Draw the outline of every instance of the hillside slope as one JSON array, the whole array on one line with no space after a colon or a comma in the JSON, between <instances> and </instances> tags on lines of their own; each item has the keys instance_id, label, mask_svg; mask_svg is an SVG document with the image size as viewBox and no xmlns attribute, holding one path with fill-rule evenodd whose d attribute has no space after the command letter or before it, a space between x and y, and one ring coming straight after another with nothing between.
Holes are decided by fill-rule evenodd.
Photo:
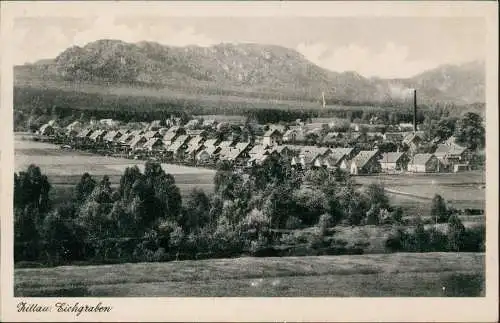
<instances>
[{"instance_id":1,"label":"hillside slope","mask_svg":"<svg viewBox=\"0 0 500 323\"><path fill-rule=\"evenodd\" d=\"M163 88L189 93L225 95L229 94L278 100L282 99L318 101L324 91L327 101L376 102L403 99L406 89L415 87L419 89L421 100L426 102L447 101L462 104L484 102L484 90L485 68L484 63L475 62L458 66L443 66L408 79L392 80L366 78L354 72L337 73L320 67L307 60L304 56L294 50L274 45L248 44L221 44L209 47L190 46L186 47L172 47L150 42L128 43L117 40L99 40L80 47L70 47L52 60L43 60L34 64L15 67L15 77L16 85L31 84L35 80L41 87L52 82L120 85Z\"/></svg>"}]
</instances>

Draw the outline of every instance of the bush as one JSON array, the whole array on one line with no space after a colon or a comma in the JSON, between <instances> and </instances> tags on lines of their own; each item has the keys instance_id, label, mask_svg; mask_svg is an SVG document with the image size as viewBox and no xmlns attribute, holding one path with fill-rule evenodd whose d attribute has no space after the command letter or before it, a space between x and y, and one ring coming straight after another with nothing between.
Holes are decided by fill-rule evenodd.
<instances>
[{"instance_id":1,"label":"bush","mask_svg":"<svg viewBox=\"0 0 500 323\"><path fill-rule=\"evenodd\" d=\"M442 284L444 288L444 296L451 297L475 297L484 296L485 292L485 279L484 274L465 274L461 273L459 274L452 274L443 279Z\"/></svg>"}]
</instances>

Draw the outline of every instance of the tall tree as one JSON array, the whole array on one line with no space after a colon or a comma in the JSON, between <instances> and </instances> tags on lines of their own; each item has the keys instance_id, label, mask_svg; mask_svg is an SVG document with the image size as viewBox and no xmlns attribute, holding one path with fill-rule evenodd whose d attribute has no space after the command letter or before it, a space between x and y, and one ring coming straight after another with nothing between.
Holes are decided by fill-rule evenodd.
<instances>
[{"instance_id":1,"label":"tall tree","mask_svg":"<svg viewBox=\"0 0 500 323\"><path fill-rule=\"evenodd\" d=\"M482 119L480 115L472 112L469 112L464 115L458 120L455 133L456 141L459 144L471 149L483 148L485 144L485 129L482 123Z\"/></svg>"},{"instance_id":2,"label":"tall tree","mask_svg":"<svg viewBox=\"0 0 500 323\"><path fill-rule=\"evenodd\" d=\"M89 173L85 172L82 176L75 189L75 198L78 203L83 203L93 191L96 185L96 183Z\"/></svg>"},{"instance_id":3,"label":"tall tree","mask_svg":"<svg viewBox=\"0 0 500 323\"><path fill-rule=\"evenodd\" d=\"M436 223L446 221L448 216L448 212L445 200L438 194L435 194L435 195L432 200L431 205L431 216L434 218Z\"/></svg>"}]
</instances>

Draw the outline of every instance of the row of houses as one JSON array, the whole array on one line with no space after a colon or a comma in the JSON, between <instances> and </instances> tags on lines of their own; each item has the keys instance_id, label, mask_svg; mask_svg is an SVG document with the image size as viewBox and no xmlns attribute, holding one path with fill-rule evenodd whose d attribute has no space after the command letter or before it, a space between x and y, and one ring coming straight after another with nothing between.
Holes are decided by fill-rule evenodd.
<instances>
[{"instance_id":1,"label":"row of houses","mask_svg":"<svg viewBox=\"0 0 500 323\"><path fill-rule=\"evenodd\" d=\"M368 174L382 172L399 172L403 171L420 172L458 171L467 169L470 155L466 149L455 144L451 140L439 145L434 154L415 154L419 145L423 140L423 134L419 132L405 133L393 133L379 134L387 140L400 141L410 147L408 153L394 152L382 154L376 150L357 151L353 148L337 148L291 145L287 144L287 136L293 129L285 130L283 125L273 125L254 143L231 140L209 139L205 130L190 128L174 125L168 128L160 128L158 123L155 127L151 125L138 130L128 129L107 130L94 127L83 128L78 120L64 128L66 136L72 140L105 144L108 148L126 152L131 155L143 153L179 160L188 160L202 164L222 160L243 166L251 166L261 163L274 154L288 157L291 165L305 169L313 167L340 168L348 171L352 174ZM57 127L56 123L48 123L40 128L39 133L45 135L52 135Z\"/></svg>"}]
</instances>

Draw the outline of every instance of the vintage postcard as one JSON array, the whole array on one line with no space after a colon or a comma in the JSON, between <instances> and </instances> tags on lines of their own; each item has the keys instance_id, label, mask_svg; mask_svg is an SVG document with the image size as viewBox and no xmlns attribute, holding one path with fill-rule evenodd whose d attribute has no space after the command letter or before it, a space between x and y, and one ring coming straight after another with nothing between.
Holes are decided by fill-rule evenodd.
<instances>
[{"instance_id":1,"label":"vintage postcard","mask_svg":"<svg viewBox=\"0 0 500 323\"><path fill-rule=\"evenodd\" d=\"M1 282L1 319L5 321L415 321L498 322L498 8L496 2L127 2L5 2L1 3Z\"/></svg>"}]
</instances>

